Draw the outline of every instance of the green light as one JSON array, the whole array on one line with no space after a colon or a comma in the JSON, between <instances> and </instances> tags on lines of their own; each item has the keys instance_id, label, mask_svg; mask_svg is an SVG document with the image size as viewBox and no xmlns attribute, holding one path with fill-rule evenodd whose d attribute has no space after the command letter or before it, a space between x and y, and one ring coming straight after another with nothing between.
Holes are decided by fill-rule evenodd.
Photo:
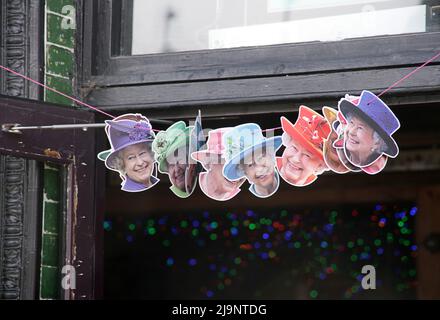
<instances>
[{"instance_id":1,"label":"green light","mask_svg":"<svg viewBox=\"0 0 440 320\"><path fill-rule=\"evenodd\" d=\"M238 265L241 263L241 258L240 257L236 257L234 260L234 263Z\"/></svg>"},{"instance_id":2,"label":"green light","mask_svg":"<svg viewBox=\"0 0 440 320\"><path fill-rule=\"evenodd\" d=\"M364 248L365 252L370 252L371 248L369 246L365 246Z\"/></svg>"},{"instance_id":3,"label":"green light","mask_svg":"<svg viewBox=\"0 0 440 320\"><path fill-rule=\"evenodd\" d=\"M212 221L210 225L212 229L216 229L218 227L218 223L215 221L213 221L213 223Z\"/></svg>"},{"instance_id":4,"label":"green light","mask_svg":"<svg viewBox=\"0 0 440 320\"><path fill-rule=\"evenodd\" d=\"M403 222L406 222L408 219L405 215L402 219Z\"/></svg>"},{"instance_id":5,"label":"green light","mask_svg":"<svg viewBox=\"0 0 440 320\"><path fill-rule=\"evenodd\" d=\"M412 278L413 277L416 275L416 270L415 269L411 269L409 272L409 274Z\"/></svg>"},{"instance_id":6,"label":"green light","mask_svg":"<svg viewBox=\"0 0 440 320\"><path fill-rule=\"evenodd\" d=\"M403 242L404 246L408 247L409 246L410 246L411 243L410 240L406 240Z\"/></svg>"},{"instance_id":7,"label":"green light","mask_svg":"<svg viewBox=\"0 0 440 320\"><path fill-rule=\"evenodd\" d=\"M236 276L237 272L236 269L231 269L229 272L230 276Z\"/></svg>"},{"instance_id":8,"label":"green light","mask_svg":"<svg viewBox=\"0 0 440 320\"><path fill-rule=\"evenodd\" d=\"M357 243L360 247L361 246L364 244L364 240L360 238L358 240L357 238Z\"/></svg>"},{"instance_id":9,"label":"green light","mask_svg":"<svg viewBox=\"0 0 440 320\"><path fill-rule=\"evenodd\" d=\"M375 246L381 246L382 243L380 239L376 239L374 242Z\"/></svg>"},{"instance_id":10,"label":"green light","mask_svg":"<svg viewBox=\"0 0 440 320\"><path fill-rule=\"evenodd\" d=\"M192 230L192 234L194 237L198 236L199 232L199 230L198 229L194 229Z\"/></svg>"},{"instance_id":11,"label":"green light","mask_svg":"<svg viewBox=\"0 0 440 320\"><path fill-rule=\"evenodd\" d=\"M408 261L408 257L406 256L402 256L401 259L402 262L404 262Z\"/></svg>"},{"instance_id":12,"label":"green light","mask_svg":"<svg viewBox=\"0 0 440 320\"><path fill-rule=\"evenodd\" d=\"M288 213L287 210L282 210L281 213L282 218L283 217L287 216Z\"/></svg>"},{"instance_id":13,"label":"green light","mask_svg":"<svg viewBox=\"0 0 440 320\"><path fill-rule=\"evenodd\" d=\"M217 277L221 279L224 278L224 273L220 272L217 274L219 276Z\"/></svg>"},{"instance_id":14,"label":"green light","mask_svg":"<svg viewBox=\"0 0 440 320\"><path fill-rule=\"evenodd\" d=\"M224 286L221 282L220 285L219 283L217 287L218 289L219 290L223 290L224 288Z\"/></svg>"},{"instance_id":15,"label":"green light","mask_svg":"<svg viewBox=\"0 0 440 320\"><path fill-rule=\"evenodd\" d=\"M210 235L210 239L213 241L217 240L217 234L214 234L214 233Z\"/></svg>"},{"instance_id":16,"label":"green light","mask_svg":"<svg viewBox=\"0 0 440 320\"><path fill-rule=\"evenodd\" d=\"M255 230L256 226L254 223L252 223L249 225L249 229L251 230Z\"/></svg>"},{"instance_id":17,"label":"green light","mask_svg":"<svg viewBox=\"0 0 440 320\"><path fill-rule=\"evenodd\" d=\"M150 235L154 235L156 233L156 229L154 227L150 227L149 229L148 227L148 234Z\"/></svg>"},{"instance_id":18,"label":"green light","mask_svg":"<svg viewBox=\"0 0 440 320\"><path fill-rule=\"evenodd\" d=\"M134 231L136 227L135 224L130 224L128 227L130 231Z\"/></svg>"},{"instance_id":19,"label":"green light","mask_svg":"<svg viewBox=\"0 0 440 320\"><path fill-rule=\"evenodd\" d=\"M182 220L180 224L182 228L186 228L188 226L188 222L185 220L183 220L183 222Z\"/></svg>"},{"instance_id":20,"label":"green light","mask_svg":"<svg viewBox=\"0 0 440 320\"><path fill-rule=\"evenodd\" d=\"M165 240L162 242L163 246L168 247L170 246L170 241L169 240Z\"/></svg>"},{"instance_id":21,"label":"green light","mask_svg":"<svg viewBox=\"0 0 440 320\"><path fill-rule=\"evenodd\" d=\"M103 225L105 230L109 230L110 228L110 223L106 221L105 221Z\"/></svg>"},{"instance_id":22,"label":"green light","mask_svg":"<svg viewBox=\"0 0 440 320\"><path fill-rule=\"evenodd\" d=\"M408 229L404 227L400 229L401 234L406 234L408 231Z\"/></svg>"},{"instance_id":23,"label":"green light","mask_svg":"<svg viewBox=\"0 0 440 320\"><path fill-rule=\"evenodd\" d=\"M297 241L297 242L294 243L294 247L297 249L301 248L301 243Z\"/></svg>"},{"instance_id":24,"label":"green light","mask_svg":"<svg viewBox=\"0 0 440 320\"><path fill-rule=\"evenodd\" d=\"M149 219L147 222L147 226L149 227L154 226L155 222L153 219Z\"/></svg>"},{"instance_id":25,"label":"green light","mask_svg":"<svg viewBox=\"0 0 440 320\"><path fill-rule=\"evenodd\" d=\"M357 261L357 255L353 254L350 258L351 261L353 262Z\"/></svg>"},{"instance_id":26,"label":"green light","mask_svg":"<svg viewBox=\"0 0 440 320\"><path fill-rule=\"evenodd\" d=\"M349 248L353 248L354 246L354 242L350 241L347 243L347 247Z\"/></svg>"},{"instance_id":27,"label":"green light","mask_svg":"<svg viewBox=\"0 0 440 320\"><path fill-rule=\"evenodd\" d=\"M336 272L337 270L337 265L333 263L334 264L331 264L332 269Z\"/></svg>"},{"instance_id":28,"label":"green light","mask_svg":"<svg viewBox=\"0 0 440 320\"><path fill-rule=\"evenodd\" d=\"M311 290L313 291L310 291L310 297L314 299L317 298L318 294L319 293L315 290Z\"/></svg>"},{"instance_id":29,"label":"green light","mask_svg":"<svg viewBox=\"0 0 440 320\"><path fill-rule=\"evenodd\" d=\"M235 227L239 226L239 221L238 220L234 220L232 223L233 226Z\"/></svg>"},{"instance_id":30,"label":"green light","mask_svg":"<svg viewBox=\"0 0 440 320\"><path fill-rule=\"evenodd\" d=\"M403 227L404 226L404 222L403 221L399 221L398 224L399 227Z\"/></svg>"}]
</instances>

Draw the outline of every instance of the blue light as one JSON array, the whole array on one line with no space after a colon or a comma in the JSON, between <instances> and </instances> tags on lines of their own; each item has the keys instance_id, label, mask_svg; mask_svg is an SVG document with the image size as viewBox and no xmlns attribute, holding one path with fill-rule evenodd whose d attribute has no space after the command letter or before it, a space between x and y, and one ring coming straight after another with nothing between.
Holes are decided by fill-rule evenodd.
<instances>
[{"instance_id":1,"label":"blue light","mask_svg":"<svg viewBox=\"0 0 440 320\"><path fill-rule=\"evenodd\" d=\"M215 264L211 264L210 263L209 268L211 271L215 271L216 269L216 265Z\"/></svg>"},{"instance_id":2,"label":"blue light","mask_svg":"<svg viewBox=\"0 0 440 320\"><path fill-rule=\"evenodd\" d=\"M361 260L368 260L369 258L369 254L365 252L363 252L362 254L361 252L360 259Z\"/></svg>"},{"instance_id":3,"label":"blue light","mask_svg":"<svg viewBox=\"0 0 440 320\"><path fill-rule=\"evenodd\" d=\"M328 247L328 243L326 241L322 241L321 244L321 248L327 248Z\"/></svg>"},{"instance_id":4,"label":"blue light","mask_svg":"<svg viewBox=\"0 0 440 320\"><path fill-rule=\"evenodd\" d=\"M209 299L210 298L214 296L214 293L210 290L209 289L206 293L206 295Z\"/></svg>"},{"instance_id":5,"label":"blue light","mask_svg":"<svg viewBox=\"0 0 440 320\"><path fill-rule=\"evenodd\" d=\"M230 230L231 234L234 236L236 236L238 233L238 229L236 227L232 227Z\"/></svg>"},{"instance_id":6,"label":"blue light","mask_svg":"<svg viewBox=\"0 0 440 320\"><path fill-rule=\"evenodd\" d=\"M412 245L411 248L412 251L416 251L418 249L417 245Z\"/></svg>"},{"instance_id":7,"label":"blue light","mask_svg":"<svg viewBox=\"0 0 440 320\"><path fill-rule=\"evenodd\" d=\"M411 216L415 216L418 210L418 208L417 207L413 207L412 209L411 207L410 214Z\"/></svg>"},{"instance_id":8,"label":"blue light","mask_svg":"<svg viewBox=\"0 0 440 320\"><path fill-rule=\"evenodd\" d=\"M195 266L197 264L197 260L193 258L189 260L188 264L191 266Z\"/></svg>"},{"instance_id":9,"label":"blue light","mask_svg":"<svg viewBox=\"0 0 440 320\"><path fill-rule=\"evenodd\" d=\"M380 211L382 208L383 207L379 204L378 203L375 207L376 212L377 211Z\"/></svg>"},{"instance_id":10,"label":"blue light","mask_svg":"<svg viewBox=\"0 0 440 320\"><path fill-rule=\"evenodd\" d=\"M170 257L171 258L168 258L166 262L167 266L172 266L174 263L174 259Z\"/></svg>"},{"instance_id":11,"label":"blue light","mask_svg":"<svg viewBox=\"0 0 440 320\"><path fill-rule=\"evenodd\" d=\"M269 239L269 234L268 233L264 233L262 236L262 238L266 240Z\"/></svg>"},{"instance_id":12,"label":"blue light","mask_svg":"<svg viewBox=\"0 0 440 320\"><path fill-rule=\"evenodd\" d=\"M261 248L261 244L259 242L255 242L254 244L254 248L257 249Z\"/></svg>"},{"instance_id":13,"label":"blue light","mask_svg":"<svg viewBox=\"0 0 440 320\"><path fill-rule=\"evenodd\" d=\"M203 212L203 214L204 218L208 218L209 217L209 213L210 212L207 211Z\"/></svg>"},{"instance_id":14,"label":"blue light","mask_svg":"<svg viewBox=\"0 0 440 320\"><path fill-rule=\"evenodd\" d=\"M199 221L198 220L194 220L192 223L192 224L194 228L198 228L200 225Z\"/></svg>"},{"instance_id":15,"label":"blue light","mask_svg":"<svg viewBox=\"0 0 440 320\"><path fill-rule=\"evenodd\" d=\"M286 231L284 236L285 240L290 240L293 234L291 231Z\"/></svg>"},{"instance_id":16,"label":"blue light","mask_svg":"<svg viewBox=\"0 0 440 320\"><path fill-rule=\"evenodd\" d=\"M132 235L128 235L126 238L126 239L129 243L133 242L134 238Z\"/></svg>"},{"instance_id":17,"label":"blue light","mask_svg":"<svg viewBox=\"0 0 440 320\"><path fill-rule=\"evenodd\" d=\"M377 254L380 255L382 255L384 253L384 249L382 248L378 248L377 250Z\"/></svg>"},{"instance_id":18,"label":"blue light","mask_svg":"<svg viewBox=\"0 0 440 320\"><path fill-rule=\"evenodd\" d=\"M273 243L270 242L266 243L266 248L270 249L271 247L272 249L272 244Z\"/></svg>"},{"instance_id":19,"label":"blue light","mask_svg":"<svg viewBox=\"0 0 440 320\"><path fill-rule=\"evenodd\" d=\"M268 253L264 252L262 253L261 254L261 258L264 260L268 259L269 256Z\"/></svg>"}]
</instances>

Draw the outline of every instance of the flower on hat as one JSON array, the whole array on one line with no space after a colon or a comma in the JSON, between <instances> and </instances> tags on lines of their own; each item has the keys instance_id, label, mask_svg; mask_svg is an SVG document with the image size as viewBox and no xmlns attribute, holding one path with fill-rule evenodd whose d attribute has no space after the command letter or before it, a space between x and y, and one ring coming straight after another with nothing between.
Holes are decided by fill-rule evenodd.
<instances>
[{"instance_id":1,"label":"flower on hat","mask_svg":"<svg viewBox=\"0 0 440 320\"><path fill-rule=\"evenodd\" d=\"M129 140L132 141L137 141L150 139L152 135L151 130L151 126L147 124L139 123L138 123L134 125L134 127L130 130L129 135Z\"/></svg>"},{"instance_id":2,"label":"flower on hat","mask_svg":"<svg viewBox=\"0 0 440 320\"><path fill-rule=\"evenodd\" d=\"M152 145L153 150L156 154L156 158L158 161L162 161L165 157L169 144L169 142L167 139L167 133L164 131L160 131L157 135Z\"/></svg>"}]
</instances>

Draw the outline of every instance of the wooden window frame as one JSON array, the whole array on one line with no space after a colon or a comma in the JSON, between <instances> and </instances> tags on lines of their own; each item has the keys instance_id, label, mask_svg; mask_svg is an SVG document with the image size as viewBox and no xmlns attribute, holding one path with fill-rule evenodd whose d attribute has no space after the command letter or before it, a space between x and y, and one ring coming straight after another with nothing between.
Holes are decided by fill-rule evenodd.
<instances>
[{"instance_id":1,"label":"wooden window frame","mask_svg":"<svg viewBox=\"0 0 440 320\"><path fill-rule=\"evenodd\" d=\"M435 30L436 23L425 33L419 33L351 39L332 42L314 42L238 48L127 56L112 56L112 35L129 22L124 20L112 25L112 0L98 0L91 2L81 2L79 15L83 18L81 68L83 72L80 82L83 90L83 97L89 102L109 110L119 111L147 109L153 111L169 110L161 117L188 116L194 112L185 106L207 106L204 115L219 113L223 115L292 111L292 103L307 103L312 106L332 103L346 93L358 93L364 89L379 92L440 51L440 32ZM439 61L432 63L422 72L395 88L390 98L390 104L401 104L440 101L440 95L436 92L440 85L440 71ZM251 103L264 105L251 110L245 106ZM122 52L126 52L119 37ZM214 108L213 105L230 107ZM440 4L438 0L428 3Z\"/></svg>"}]
</instances>

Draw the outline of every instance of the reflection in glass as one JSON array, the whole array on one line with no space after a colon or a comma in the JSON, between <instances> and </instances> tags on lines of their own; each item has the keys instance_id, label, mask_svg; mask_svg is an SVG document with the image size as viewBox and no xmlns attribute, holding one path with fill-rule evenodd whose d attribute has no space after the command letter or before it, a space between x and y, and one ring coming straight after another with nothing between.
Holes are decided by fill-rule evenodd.
<instances>
[{"instance_id":1,"label":"reflection in glass","mask_svg":"<svg viewBox=\"0 0 440 320\"><path fill-rule=\"evenodd\" d=\"M426 7L423 0L257 0L145 0L134 0L133 13L133 36L132 55L143 54L240 47L316 41L334 41L352 38L422 32L426 31Z\"/></svg>"}]
</instances>

